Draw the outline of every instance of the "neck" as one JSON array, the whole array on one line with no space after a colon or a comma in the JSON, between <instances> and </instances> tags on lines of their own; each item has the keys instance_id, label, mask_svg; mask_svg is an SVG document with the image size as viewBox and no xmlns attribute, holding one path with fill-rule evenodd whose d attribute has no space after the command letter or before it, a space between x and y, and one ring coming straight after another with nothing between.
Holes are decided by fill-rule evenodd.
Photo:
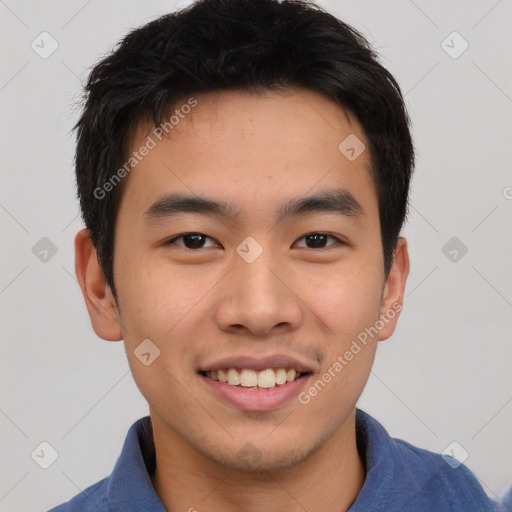
<instances>
[{"instance_id":1,"label":"neck","mask_svg":"<svg viewBox=\"0 0 512 512\"><path fill-rule=\"evenodd\" d=\"M177 436L170 436L170 431L159 418L152 419L154 439L157 458L156 472L151 477L154 488L167 511L186 511L233 512L241 510L248 512L266 512L270 510L286 510L290 512L342 512L347 511L356 498L364 483L365 469L357 450L355 428L355 409L340 429L305 459L285 470L260 472L242 472L219 464L201 455Z\"/></svg>"}]
</instances>

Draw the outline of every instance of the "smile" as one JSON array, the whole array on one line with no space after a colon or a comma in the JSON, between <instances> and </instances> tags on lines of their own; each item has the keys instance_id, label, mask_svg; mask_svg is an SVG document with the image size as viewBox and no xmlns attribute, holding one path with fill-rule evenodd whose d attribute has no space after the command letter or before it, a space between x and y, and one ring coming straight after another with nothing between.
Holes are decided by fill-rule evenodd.
<instances>
[{"instance_id":1,"label":"smile","mask_svg":"<svg viewBox=\"0 0 512 512\"><path fill-rule=\"evenodd\" d=\"M244 369L229 368L225 370L200 371L197 376L215 400L220 400L223 404L227 403L243 411L270 411L276 409L297 397L306 386L313 372L298 372L294 369L276 368L271 368L259 371Z\"/></svg>"},{"instance_id":2,"label":"smile","mask_svg":"<svg viewBox=\"0 0 512 512\"><path fill-rule=\"evenodd\" d=\"M289 382L292 382L310 372L300 372L292 368L288 369L284 368L269 368L261 371L257 371L250 369L244 369L230 368L228 369L223 369L207 371L201 373L212 380L221 382L233 386L240 386L251 389L267 389L284 385Z\"/></svg>"}]
</instances>

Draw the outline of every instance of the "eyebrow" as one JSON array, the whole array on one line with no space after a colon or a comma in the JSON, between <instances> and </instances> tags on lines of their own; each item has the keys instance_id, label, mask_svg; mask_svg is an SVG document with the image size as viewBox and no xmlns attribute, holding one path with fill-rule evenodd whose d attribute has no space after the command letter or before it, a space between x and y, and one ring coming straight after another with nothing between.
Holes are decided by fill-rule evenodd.
<instances>
[{"instance_id":1,"label":"eyebrow","mask_svg":"<svg viewBox=\"0 0 512 512\"><path fill-rule=\"evenodd\" d=\"M294 198L278 207L276 211L276 222L295 216L304 216L315 213L333 213L348 217L365 217L364 209L361 205L348 190L339 188L326 190L312 195ZM147 222L154 222L168 218L181 213L192 213L227 219L234 219L240 215L240 211L228 203L204 197L187 195L179 193L173 193L160 196L144 213L143 216Z\"/></svg>"}]
</instances>

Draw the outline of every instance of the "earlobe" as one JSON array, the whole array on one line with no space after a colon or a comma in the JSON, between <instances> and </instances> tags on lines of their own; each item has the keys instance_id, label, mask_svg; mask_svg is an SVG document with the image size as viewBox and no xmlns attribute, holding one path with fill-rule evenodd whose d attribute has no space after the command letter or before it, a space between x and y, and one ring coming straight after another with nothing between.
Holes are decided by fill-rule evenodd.
<instances>
[{"instance_id":1,"label":"earlobe","mask_svg":"<svg viewBox=\"0 0 512 512\"><path fill-rule=\"evenodd\" d=\"M381 308L381 318L384 325L380 331L378 339L381 341L390 337L394 333L403 302L404 292L410 266L407 243L405 237L399 237L397 243L394 253L392 265L386 280L383 292L383 298Z\"/></svg>"},{"instance_id":2,"label":"earlobe","mask_svg":"<svg viewBox=\"0 0 512 512\"><path fill-rule=\"evenodd\" d=\"M75 237L75 272L84 298L94 331L100 337L108 341L120 341L123 337L119 314L112 292L106 281L104 274L98 261L96 250L89 236L89 230L81 229Z\"/></svg>"}]
</instances>

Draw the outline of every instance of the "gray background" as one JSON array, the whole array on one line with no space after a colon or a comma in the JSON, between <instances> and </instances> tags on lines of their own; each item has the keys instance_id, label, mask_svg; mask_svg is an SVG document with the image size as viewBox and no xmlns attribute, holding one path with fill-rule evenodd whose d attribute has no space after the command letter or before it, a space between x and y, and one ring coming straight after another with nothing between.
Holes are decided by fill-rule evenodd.
<instances>
[{"instance_id":1,"label":"gray background","mask_svg":"<svg viewBox=\"0 0 512 512\"><path fill-rule=\"evenodd\" d=\"M512 124L512 1L322 1L318 2L366 34L403 88L413 122L418 161L413 185L411 214L404 233L409 239L412 265L402 315L394 338L380 344L374 369L359 406L380 420L392 435L440 453L455 440L469 455L466 462L490 495L500 495L512 480L512 381L511 377L512 285L512 174L510 169ZM74 274L73 236L82 227L74 191L73 165L74 137L69 132L77 117L76 105L87 69L130 29L189 2L137 1L0 1L1 67L0 71L1 153L0 225L2 235L0 276L1 358L0 442L1 446L0 511L44 511L110 474L130 425L149 411L132 379L122 343L105 342L94 335ZM45 440L60 455L48 469L42 469L30 455ZM44 60L30 45L45 30L59 43L56 51ZM44 236L51 240L58 252L44 256ZM457 31L470 47L456 59L464 42L450 33ZM442 249L453 236L459 245Z\"/></svg>"}]
</instances>

